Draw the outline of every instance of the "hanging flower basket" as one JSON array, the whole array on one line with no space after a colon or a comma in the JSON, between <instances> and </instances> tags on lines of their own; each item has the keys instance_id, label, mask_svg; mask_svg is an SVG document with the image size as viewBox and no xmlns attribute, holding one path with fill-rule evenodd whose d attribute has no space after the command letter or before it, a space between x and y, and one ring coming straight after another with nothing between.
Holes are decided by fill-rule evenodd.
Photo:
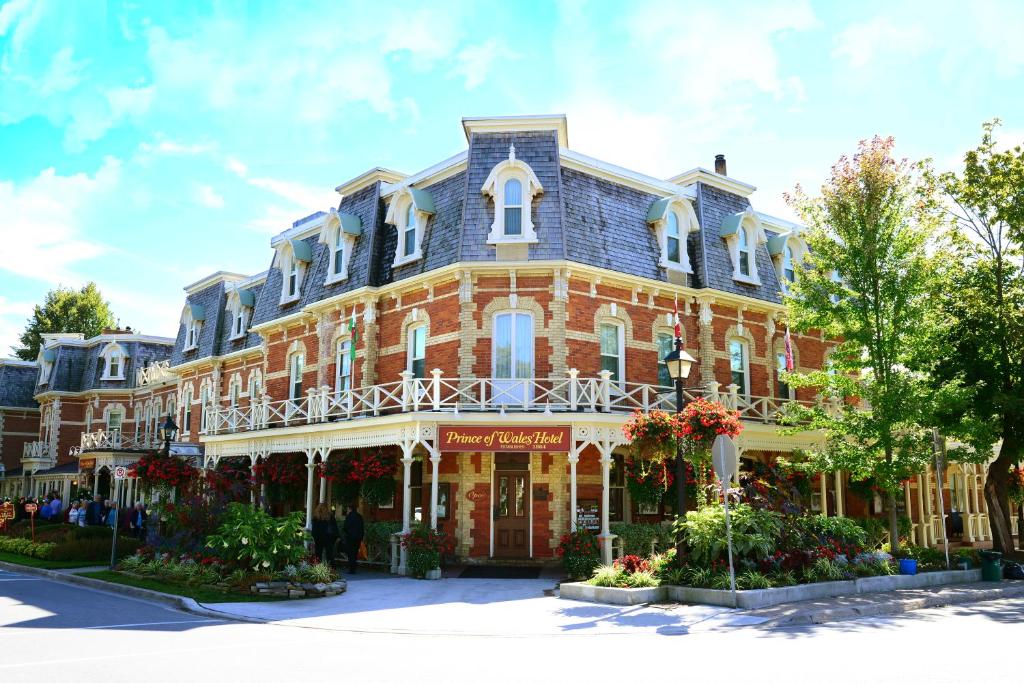
<instances>
[{"instance_id":1,"label":"hanging flower basket","mask_svg":"<svg viewBox=\"0 0 1024 683\"><path fill-rule=\"evenodd\" d=\"M129 467L129 476L137 478L146 491L155 489L168 491L182 489L191 484L198 478L199 472L196 468L183 459L170 455L158 453L146 453L133 465Z\"/></svg>"},{"instance_id":2,"label":"hanging flower basket","mask_svg":"<svg viewBox=\"0 0 1024 683\"><path fill-rule=\"evenodd\" d=\"M677 440L682 433L680 424L676 415L663 411L657 410L646 413L636 410L623 427L623 433L630 443L634 458L657 462L663 462L675 456Z\"/></svg>"},{"instance_id":3,"label":"hanging flower basket","mask_svg":"<svg viewBox=\"0 0 1024 683\"><path fill-rule=\"evenodd\" d=\"M725 435L734 438L743 430L738 411L730 411L720 403L699 397L686 405L679 418L680 435L689 453L709 452L717 435Z\"/></svg>"},{"instance_id":4,"label":"hanging flower basket","mask_svg":"<svg viewBox=\"0 0 1024 683\"><path fill-rule=\"evenodd\" d=\"M227 458L220 460L215 470L207 471L204 478L209 489L234 501L242 501L246 499L251 491L253 483L248 463L243 459L237 458Z\"/></svg>"},{"instance_id":5,"label":"hanging flower basket","mask_svg":"<svg viewBox=\"0 0 1024 683\"><path fill-rule=\"evenodd\" d=\"M656 506L661 502L667 491L671 490L674 480L674 476L666 461L656 462L645 461L637 458L627 458L624 463L625 482L633 501L642 505Z\"/></svg>"},{"instance_id":6,"label":"hanging flower basket","mask_svg":"<svg viewBox=\"0 0 1024 683\"><path fill-rule=\"evenodd\" d=\"M347 456L330 459L320 467L320 476L330 481L335 499L346 502L353 501L358 497L370 505L380 506L393 500L395 488L396 460L394 454L381 449L368 449L353 452Z\"/></svg>"},{"instance_id":7,"label":"hanging flower basket","mask_svg":"<svg viewBox=\"0 0 1024 683\"><path fill-rule=\"evenodd\" d=\"M307 474L305 456L300 453L289 453L287 454L274 454L257 464L254 468L254 480L257 485L266 485L268 496L272 502L282 502L302 496L305 490Z\"/></svg>"},{"instance_id":8,"label":"hanging flower basket","mask_svg":"<svg viewBox=\"0 0 1024 683\"><path fill-rule=\"evenodd\" d=\"M352 471L350 459L342 456L335 456L322 463L318 471L320 477L328 481L331 488L333 500L344 505L356 500L359 496L360 483L349 480Z\"/></svg>"}]
</instances>

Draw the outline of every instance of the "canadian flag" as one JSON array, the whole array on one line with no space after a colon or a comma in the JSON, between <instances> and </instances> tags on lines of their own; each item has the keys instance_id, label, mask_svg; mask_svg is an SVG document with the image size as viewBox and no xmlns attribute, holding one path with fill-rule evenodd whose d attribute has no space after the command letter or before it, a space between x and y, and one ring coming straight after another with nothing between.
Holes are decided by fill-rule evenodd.
<instances>
[{"instance_id":1,"label":"canadian flag","mask_svg":"<svg viewBox=\"0 0 1024 683\"><path fill-rule=\"evenodd\" d=\"M794 368L793 354L792 345L789 327L787 326L784 340L785 348L785 368L787 372L792 372Z\"/></svg>"},{"instance_id":2,"label":"canadian flag","mask_svg":"<svg viewBox=\"0 0 1024 683\"><path fill-rule=\"evenodd\" d=\"M674 303L674 312L673 316L674 322L674 334L676 339L681 339L681 326L678 308L678 297L676 296Z\"/></svg>"}]
</instances>

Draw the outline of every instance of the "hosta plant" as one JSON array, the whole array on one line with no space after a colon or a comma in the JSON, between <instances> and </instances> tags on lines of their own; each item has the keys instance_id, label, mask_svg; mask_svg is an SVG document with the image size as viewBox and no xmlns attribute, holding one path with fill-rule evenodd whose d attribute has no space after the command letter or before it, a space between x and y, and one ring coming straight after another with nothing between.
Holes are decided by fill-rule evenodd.
<instances>
[{"instance_id":1,"label":"hosta plant","mask_svg":"<svg viewBox=\"0 0 1024 683\"><path fill-rule=\"evenodd\" d=\"M280 571L290 564L296 564L305 557L309 535L304 526L304 515L300 512L294 512L282 518L275 518L263 511L246 504L232 503L228 507L224 520L217 532L209 537L207 545L230 563L248 568L253 571L272 573Z\"/></svg>"}]
</instances>

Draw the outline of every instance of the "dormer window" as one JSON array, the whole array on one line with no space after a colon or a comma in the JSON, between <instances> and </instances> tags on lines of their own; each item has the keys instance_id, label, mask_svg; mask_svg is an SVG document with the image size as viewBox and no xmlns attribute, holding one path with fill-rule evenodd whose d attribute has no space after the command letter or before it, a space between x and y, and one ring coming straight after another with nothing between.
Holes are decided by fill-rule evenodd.
<instances>
[{"instance_id":1,"label":"dormer window","mask_svg":"<svg viewBox=\"0 0 1024 683\"><path fill-rule=\"evenodd\" d=\"M683 273L692 273L686 246L687 234L699 231L699 225L689 200L681 196L664 198L655 202L648 212L647 221L655 230L661 255L659 261L659 267Z\"/></svg>"},{"instance_id":2,"label":"dormer window","mask_svg":"<svg viewBox=\"0 0 1024 683\"><path fill-rule=\"evenodd\" d=\"M749 210L728 216L723 221L720 228L720 236L726 241L733 266L733 279L744 284L757 285L761 284L756 265L756 250L758 246L767 242L767 237L758 217L754 212Z\"/></svg>"},{"instance_id":3,"label":"dormer window","mask_svg":"<svg viewBox=\"0 0 1024 683\"><path fill-rule=\"evenodd\" d=\"M301 296L301 290L305 274L312 259L312 251L308 242L300 239L288 239L282 241L277 247L276 263L282 274L282 290L280 304L284 305L298 300Z\"/></svg>"},{"instance_id":4,"label":"dormer window","mask_svg":"<svg viewBox=\"0 0 1024 683\"><path fill-rule=\"evenodd\" d=\"M783 233L769 238L767 242L768 250L776 270L776 274L783 291L788 291L789 285L795 282L797 268L801 264L806 248L800 237L793 233Z\"/></svg>"},{"instance_id":5,"label":"dormer window","mask_svg":"<svg viewBox=\"0 0 1024 683\"><path fill-rule=\"evenodd\" d=\"M494 202L494 219L487 240L487 244L526 244L538 242L531 214L531 208L534 198L543 192L543 187L531 167L523 161L516 158L514 145L510 145L508 158L498 163L491 171L481 190L482 194L491 196Z\"/></svg>"},{"instance_id":6,"label":"dormer window","mask_svg":"<svg viewBox=\"0 0 1024 683\"><path fill-rule=\"evenodd\" d=\"M53 368L54 363L56 359L56 351L53 349L41 349L38 360L40 371L38 384L43 385L47 384Z\"/></svg>"},{"instance_id":7,"label":"dormer window","mask_svg":"<svg viewBox=\"0 0 1024 683\"><path fill-rule=\"evenodd\" d=\"M203 323L205 319L205 310L203 306L196 304L186 304L183 310L181 322L185 331L185 335L183 351L187 352L195 349L199 346L200 335Z\"/></svg>"},{"instance_id":8,"label":"dormer window","mask_svg":"<svg viewBox=\"0 0 1024 683\"><path fill-rule=\"evenodd\" d=\"M125 353L121 346L114 342L110 342L101 352L101 356L104 362L104 370L100 380L121 380L125 379Z\"/></svg>"},{"instance_id":9,"label":"dormer window","mask_svg":"<svg viewBox=\"0 0 1024 683\"><path fill-rule=\"evenodd\" d=\"M790 283L795 282L795 276L793 251L791 247L787 245L784 250L783 255L783 276Z\"/></svg>"},{"instance_id":10,"label":"dormer window","mask_svg":"<svg viewBox=\"0 0 1024 683\"><path fill-rule=\"evenodd\" d=\"M396 226L398 239L395 253L394 268L422 258L422 244L428 219L435 211L432 197L428 192L410 187L405 187L395 193L388 208L385 222Z\"/></svg>"},{"instance_id":11,"label":"dormer window","mask_svg":"<svg viewBox=\"0 0 1024 683\"><path fill-rule=\"evenodd\" d=\"M227 309L230 315L231 325L230 340L242 339L246 334L255 302L255 296L252 291L244 289L235 289L228 292L227 299Z\"/></svg>"}]
</instances>

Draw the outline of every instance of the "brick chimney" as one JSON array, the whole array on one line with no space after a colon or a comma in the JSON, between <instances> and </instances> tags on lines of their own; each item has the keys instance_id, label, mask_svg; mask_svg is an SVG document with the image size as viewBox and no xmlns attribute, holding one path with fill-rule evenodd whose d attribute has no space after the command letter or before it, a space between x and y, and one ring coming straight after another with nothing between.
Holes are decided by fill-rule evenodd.
<instances>
[{"instance_id":1,"label":"brick chimney","mask_svg":"<svg viewBox=\"0 0 1024 683\"><path fill-rule=\"evenodd\" d=\"M725 156L724 154L716 154L714 167L715 173L720 175L727 176L727 168Z\"/></svg>"}]
</instances>

